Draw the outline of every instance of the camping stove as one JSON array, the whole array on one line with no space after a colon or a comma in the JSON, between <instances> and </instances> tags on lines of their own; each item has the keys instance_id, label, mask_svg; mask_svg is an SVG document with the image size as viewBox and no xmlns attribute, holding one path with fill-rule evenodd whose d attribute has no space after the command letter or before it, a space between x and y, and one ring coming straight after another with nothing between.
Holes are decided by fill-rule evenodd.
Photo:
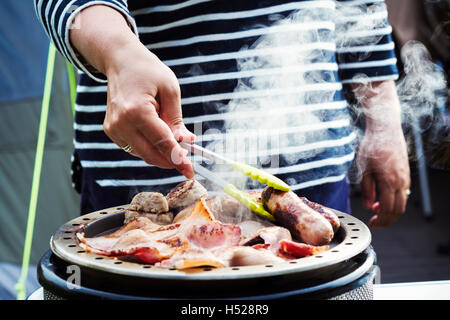
<instances>
[{"instance_id":1,"label":"camping stove","mask_svg":"<svg viewBox=\"0 0 450 320\"><path fill-rule=\"evenodd\" d=\"M328 251L311 256L276 264L222 268L196 268L188 271L162 268L140 263L128 257L109 257L87 252L78 245L76 233L83 229L87 238L102 235L116 230L123 225L126 206L120 206L91 213L72 220L60 227L50 240L50 250L44 254L38 266L39 280L43 287L45 299L156 299L253 299L337 299L341 300L354 299L373 299L372 285L378 270L376 263L376 254L370 245L371 235L367 226L351 215L335 211L340 220L341 227L336 233Z\"/></svg>"}]
</instances>

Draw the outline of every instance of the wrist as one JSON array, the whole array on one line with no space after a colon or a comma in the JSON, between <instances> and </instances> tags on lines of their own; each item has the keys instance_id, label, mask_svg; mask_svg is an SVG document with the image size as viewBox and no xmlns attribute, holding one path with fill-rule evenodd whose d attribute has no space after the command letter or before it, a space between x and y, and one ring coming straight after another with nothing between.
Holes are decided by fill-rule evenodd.
<instances>
[{"instance_id":1,"label":"wrist","mask_svg":"<svg viewBox=\"0 0 450 320\"><path fill-rule=\"evenodd\" d=\"M400 102L397 93L394 81L385 81L383 82L377 82L367 86L363 86L355 87L355 93L361 104L365 118L366 130L375 132L379 131L390 132L402 131L402 114Z\"/></svg>"},{"instance_id":2,"label":"wrist","mask_svg":"<svg viewBox=\"0 0 450 320\"><path fill-rule=\"evenodd\" d=\"M364 110L366 130L370 132L376 132L380 131L389 132L401 131L402 129L401 110L394 105L380 105L378 106L374 106L369 109Z\"/></svg>"},{"instance_id":3,"label":"wrist","mask_svg":"<svg viewBox=\"0 0 450 320\"><path fill-rule=\"evenodd\" d=\"M115 61L114 57L117 52L125 47L140 44L139 40L128 25L126 20L120 12L106 5L99 4L86 7L74 17L73 23L78 25L78 28L71 28L69 34L70 40L73 46L83 58L86 62L102 73L106 75L107 69Z\"/></svg>"},{"instance_id":4,"label":"wrist","mask_svg":"<svg viewBox=\"0 0 450 320\"><path fill-rule=\"evenodd\" d=\"M102 71L107 77L120 72L124 68L132 62L139 61L147 56L149 52L136 37L132 38L119 38L115 41L111 41L109 48L104 53L102 61Z\"/></svg>"}]
</instances>

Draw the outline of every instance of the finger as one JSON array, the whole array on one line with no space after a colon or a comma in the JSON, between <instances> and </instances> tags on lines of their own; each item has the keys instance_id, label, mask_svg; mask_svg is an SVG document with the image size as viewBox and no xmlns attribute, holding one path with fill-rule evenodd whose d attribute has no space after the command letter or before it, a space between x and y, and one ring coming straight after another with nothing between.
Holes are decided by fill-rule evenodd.
<instances>
[{"instance_id":1,"label":"finger","mask_svg":"<svg viewBox=\"0 0 450 320\"><path fill-rule=\"evenodd\" d=\"M193 168L191 162L187 156L188 151L182 148L178 143L168 128L164 128L165 123L161 120L160 122L155 130L145 130L143 134L153 140L153 145L158 151L162 155L181 173L189 179L193 178L194 174ZM162 130L166 131L165 134L161 133L160 132L159 139L155 139L152 135L156 130ZM155 126L152 126L148 128L155 128Z\"/></svg>"},{"instance_id":2,"label":"finger","mask_svg":"<svg viewBox=\"0 0 450 320\"><path fill-rule=\"evenodd\" d=\"M169 169L173 169L175 166L159 153L159 152L139 131L135 129L131 125L126 127L126 129L121 131L122 133L120 138L111 139L121 148L127 145L131 146L132 151L129 153L138 157L142 159L146 162L161 168Z\"/></svg>"},{"instance_id":3,"label":"finger","mask_svg":"<svg viewBox=\"0 0 450 320\"><path fill-rule=\"evenodd\" d=\"M176 141L172 132L166 123L158 117L154 108L145 108L137 119L135 124L138 129L143 135L156 149L159 153L181 173L190 179L194 176L192 165L185 152Z\"/></svg>"},{"instance_id":4,"label":"finger","mask_svg":"<svg viewBox=\"0 0 450 320\"><path fill-rule=\"evenodd\" d=\"M387 226L394 222L396 218L394 214L395 195L395 191L390 188L382 187L379 193L379 212L369 221L369 225L373 228L377 228Z\"/></svg>"},{"instance_id":5,"label":"finger","mask_svg":"<svg viewBox=\"0 0 450 320\"><path fill-rule=\"evenodd\" d=\"M395 194L394 213L394 214L397 218L401 216L405 211L406 208L407 196L404 190L397 190L396 194Z\"/></svg>"},{"instance_id":6,"label":"finger","mask_svg":"<svg viewBox=\"0 0 450 320\"><path fill-rule=\"evenodd\" d=\"M380 203L378 202L376 202L372 205L371 210L373 211L377 214L381 213L380 212Z\"/></svg>"},{"instance_id":7,"label":"finger","mask_svg":"<svg viewBox=\"0 0 450 320\"><path fill-rule=\"evenodd\" d=\"M195 139L195 135L188 130L185 126L182 119L181 96L180 89L177 82L171 85L173 86L168 85L164 87L160 88L159 92L160 106L160 118L168 125L177 141L182 141L190 143L193 143Z\"/></svg>"},{"instance_id":8,"label":"finger","mask_svg":"<svg viewBox=\"0 0 450 320\"><path fill-rule=\"evenodd\" d=\"M183 141L184 142L189 143L193 143L195 140L196 136L186 128L184 124L177 126L171 128L171 129L176 140L179 142Z\"/></svg>"},{"instance_id":9,"label":"finger","mask_svg":"<svg viewBox=\"0 0 450 320\"><path fill-rule=\"evenodd\" d=\"M363 176L363 177L360 184L362 195L362 200L363 204L366 209L371 209L375 201L376 195L375 181L372 175L371 174L367 174Z\"/></svg>"},{"instance_id":10,"label":"finger","mask_svg":"<svg viewBox=\"0 0 450 320\"><path fill-rule=\"evenodd\" d=\"M380 204L378 201L374 203L371 208L372 211L375 212L375 215L371 217L368 224L369 226L370 227L375 229L377 224L377 219L379 218L380 210Z\"/></svg>"}]
</instances>

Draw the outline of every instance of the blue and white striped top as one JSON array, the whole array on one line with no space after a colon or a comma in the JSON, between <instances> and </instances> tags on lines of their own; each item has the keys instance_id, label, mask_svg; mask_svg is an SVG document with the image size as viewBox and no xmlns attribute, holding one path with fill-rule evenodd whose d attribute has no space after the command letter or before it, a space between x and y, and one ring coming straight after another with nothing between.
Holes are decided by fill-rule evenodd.
<instances>
[{"instance_id":1,"label":"blue and white striped top","mask_svg":"<svg viewBox=\"0 0 450 320\"><path fill-rule=\"evenodd\" d=\"M185 178L174 170L160 169L124 152L107 137L102 126L105 114L107 81L105 77L84 61L69 41L69 27L77 13L88 6L101 3L113 7L122 13L142 43L175 72L181 87L183 115L186 127L197 135L197 142L229 157L262 167L289 183L294 191L344 179L355 154L356 134L352 127L348 103L343 96L343 84L364 80L377 81L397 79L396 59L384 1L351 0L347 1L320 0L312 1L270 0L162 0L155 1L121 0L35 0L37 14L50 38L60 53L79 69L79 80L77 88L73 168L74 179L81 191L84 211L91 211L128 202L137 191L150 190L165 192Z\"/></svg>"}]
</instances>

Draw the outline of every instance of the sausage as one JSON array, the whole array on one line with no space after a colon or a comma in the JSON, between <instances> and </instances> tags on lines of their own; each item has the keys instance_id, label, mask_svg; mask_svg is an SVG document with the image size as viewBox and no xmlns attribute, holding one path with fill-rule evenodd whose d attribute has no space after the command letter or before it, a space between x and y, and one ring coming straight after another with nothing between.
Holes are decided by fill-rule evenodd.
<instances>
[{"instance_id":1,"label":"sausage","mask_svg":"<svg viewBox=\"0 0 450 320\"><path fill-rule=\"evenodd\" d=\"M306 204L292 191L287 192L276 190L271 187L266 187L262 193L262 202L264 206L269 212L273 214L278 223L289 230L294 238L302 242L315 246L321 246L329 243L334 236L333 227L326 218Z\"/></svg>"},{"instance_id":2,"label":"sausage","mask_svg":"<svg viewBox=\"0 0 450 320\"><path fill-rule=\"evenodd\" d=\"M328 208L323 206L323 205L310 201L306 198L304 197L300 197L301 200L307 205L314 210L318 212L328 220L332 226L334 232L335 234L340 227L340 222L338 217L333 211Z\"/></svg>"}]
</instances>

